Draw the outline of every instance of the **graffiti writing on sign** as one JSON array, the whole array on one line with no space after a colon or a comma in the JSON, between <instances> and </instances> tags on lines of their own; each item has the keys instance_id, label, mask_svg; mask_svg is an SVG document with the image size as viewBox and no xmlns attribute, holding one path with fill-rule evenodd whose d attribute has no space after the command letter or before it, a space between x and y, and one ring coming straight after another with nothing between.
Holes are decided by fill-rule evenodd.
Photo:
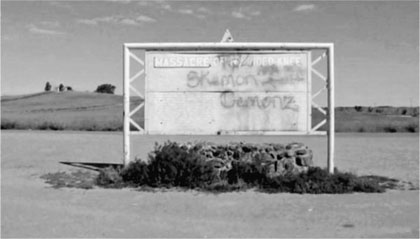
<instances>
[{"instance_id":1,"label":"graffiti writing on sign","mask_svg":"<svg viewBox=\"0 0 420 239\"><path fill-rule=\"evenodd\" d=\"M223 107L228 109L236 107L239 108L256 108L263 109L274 108L278 108L282 110L289 110L297 112L299 111L299 105L297 105L294 96L288 95L278 96L280 95L267 96L263 96L255 95L249 96L238 95L231 91L227 91L220 94L220 102Z\"/></svg>"},{"instance_id":2,"label":"graffiti writing on sign","mask_svg":"<svg viewBox=\"0 0 420 239\"><path fill-rule=\"evenodd\" d=\"M233 74L211 75L210 71L204 70L198 71L192 70L187 73L187 86L191 88L205 88L208 86L234 87L247 86L249 85L254 86L263 86L267 85L273 88L277 88L277 85L287 84L295 82L301 82L305 80L304 75L301 71L292 71L292 73L285 72L279 73L278 71L273 74L272 72L268 72L260 69L256 75L252 74Z\"/></svg>"},{"instance_id":3,"label":"graffiti writing on sign","mask_svg":"<svg viewBox=\"0 0 420 239\"><path fill-rule=\"evenodd\" d=\"M249 68L257 66L287 66L287 65L292 66L302 66L302 60L300 57L290 56L282 56L284 57L278 56L275 57L259 55L241 54L231 54L227 55L221 54L216 57L213 62L212 65L220 64L224 70L233 71L237 70L241 67L249 67Z\"/></svg>"},{"instance_id":4,"label":"graffiti writing on sign","mask_svg":"<svg viewBox=\"0 0 420 239\"><path fill-rule=\"evenodd\" d=\"M251 74L243 75L235 75L235 76L231 74L219 76L217 75L210 77L210 71L202 71L198 72L193 70L187 74L187 86L191 88L204 87L209 86L213 86L232 87L246 85L253 85L257 86L260 84L255 76Z\"/></svg>"}]
</instances>

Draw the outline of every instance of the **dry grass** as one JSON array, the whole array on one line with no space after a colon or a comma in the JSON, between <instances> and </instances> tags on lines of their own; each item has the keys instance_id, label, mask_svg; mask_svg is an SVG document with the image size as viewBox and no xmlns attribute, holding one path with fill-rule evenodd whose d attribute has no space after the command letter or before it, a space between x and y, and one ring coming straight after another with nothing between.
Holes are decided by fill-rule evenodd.
<instances>
[{"instance_id":1,"label":"dry grass","mask_svg":"<svg viewBox=\"0 0 420 239\"><path fill-rule=\"evenodd\" d=\"M339 111L338 112L336 108L335 117L336 124L335 125L336 132L384 132L388 133L403 132L408 132L410 133L419 132L419 117L414 117L403 115L391 115L380 113L370 112L365 112ZM315 125L323 119L323 116L317 112L313 112L313 125ZM327 124L320 128L325 131L329 125Z\"/></svg>"},{"instance_id":2,"label":"dry grass","mask_svg":"<svg viewBox=\"0 0 420 239\"><path fill-rule=\"evenodd\" d=\"M51 130L73 130L96 131L120 131L123 127L122 117L123 113L123 97L119 95L103 94L83 92L48 92L17 96L2 96L1 101L1 129L28 129ZM359 113L354 107L338 107L336 110L336 132L419 132L419 121L418 112L416 117L411 117L418 111L418 107L414 108L404 107L381 107L369 109L363 106ZM316 125L326 117L313 108L312 125ZM142 110L134 115L135 120L142 126L144 125L144 115ZM132 98L132 109L142 101L138 98ZM320 130L326 130L328 125L324 125Z\"/></svg>"},{"instance_id":3,"label":"dry grass","mask_svg":"<svg viewBox=\"0 0 420 239\"><path fill-rule=\"evenodd\" d=\"M2 106L1 129L28 129L51 130L74 130L97 131L118 131L122 130L123 99L122 96L104 94L77 92L63 92L61 93L52 92L48 93L40 94L27 97L20 96L14 98L8 97L2 101ZM143 126L143 113L135 114L138 122ZM132 101L132 108L141 101L135 98Z\"/></svg>"}]
</instances>

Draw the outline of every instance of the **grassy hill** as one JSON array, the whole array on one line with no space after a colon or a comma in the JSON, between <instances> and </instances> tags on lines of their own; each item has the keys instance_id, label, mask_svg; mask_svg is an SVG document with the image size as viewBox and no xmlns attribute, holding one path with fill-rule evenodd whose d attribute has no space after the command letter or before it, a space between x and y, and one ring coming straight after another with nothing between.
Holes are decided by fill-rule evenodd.
<instances>
[{"instance_id":1,"label":"grassy hill","mask_svg":"<svg viewBox=\"0 0 420 239\"><path fill-rule=\"evenodd\" d=\"M73 130L104 131L115 131L122 130L123 124L122 120L123 108L123 97L118 95L68 91L70 92L45 92L27 95L13 96L1 96L1 129L28 129ZM383 106L379 107L338 107L335 109L336 115L336 132L418 132L419 126L418 107L396 107ZM318 111L313 108L312 125L315 125L325 117ZM144 125L144 118L143 111L140 111L134 115L135 120L142 126ZM133 97L131 107L132 109L141 102L141 98ZM326 125L319 130L326 130Z\"/></svg>"},{"instance_id":2,"label":"grassy hill","mask_svg":"<svg viewBox=\"0 0 420 239\"><path fill-rule=\"evenodd\" d=\"M409 132L413 133L419 131L419 119L418 114L413 113L414 116L410 115L391 113L392 112L404 112L405 108L413 112L418 112L418 108L402 107L393 107L388 110L390 111L380 111L376 112L374 107L371 112L367 111L366 112L353 110L353 107L340 107L335 109L335 126L336 132L387 132L391 133L398 132ZM313 125L320 121L320 113L313 111ZM325 131L328 126L326 125L320 129Z\"/></svg>"},{"instance_id":3,"label":"grassy hill","mask_svg":"<svg viewBox=\"0 0 420 239\"><path fill-rule=\"evenodd\" d=\"M21 96L9 97L1 97L1 129L37 129L70 130L109 131L122 130L123 101L123 97L118 95L67 91L69 92L50 92ZM134 116L143 126L143 114L140 112ZM138 98L132 98L132 108L142 101Z\"/></svg>"}]
</instances>

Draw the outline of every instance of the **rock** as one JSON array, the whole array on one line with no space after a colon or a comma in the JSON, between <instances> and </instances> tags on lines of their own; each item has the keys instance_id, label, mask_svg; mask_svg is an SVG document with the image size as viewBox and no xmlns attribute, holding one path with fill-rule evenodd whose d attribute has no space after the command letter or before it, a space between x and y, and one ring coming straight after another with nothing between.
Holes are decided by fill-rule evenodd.
<instances>
[{"instance_id":1,"label":"rock","mask_svg":"<svg viewBox=\"0 0 420 239\"><path fill-rule=\"evenodd\" d=\"M296 164L300 166L313 166L313 157L312 150L308 149L306 150L306 154L301 154L296 156Z\"/></svg>"},{"instance_id":2,"label":"rock","mask_svg":"<svg viewBox=\"0 0 420 239\"><path fill-rule=\"evenodd\" d=\"M276 161L276 157L275 159L274 155L264 152L260 154L261 156L262 161L265 162L272 162Z\"/></svg>"},{"instance_id":3,"label":"rock","mask_svg":"<svg viewBox=\"0 0 420 239\"><path fill-rule=\"evenodd\" d=\"M240 159L240 160L244 162L251 163L254 161L253 153L246 153L242 155Z\"/></svg>"},{"instance_id":4,"label":"rock","mask_svg":"<svg viewBox=\"0 0 420 239\"><path fill-rule=\"evenodd\" d=\"M277 152L277 156L276 159L279 160L280 160L286 157L287 155L286 151L284 150L280 151L282 152Z\"/></svg>"},{"instance_id":5,"label":"rock","mask_svg":"<svg viewBox=\"0 0 420 239\"><path fill-rule=\"evenodd\" d=\"M284 156L289 157L294 157L295 155L295 151L293 150L287 150L286 153L286 155Z\"/></svg>"},{"instance_id":6,"label":"rock","mask_svg":"<svg viewBox=\"0 0 420 239\"><path fill-rule=\"evenodd\" d=\"M265 172L267 177L272 178L280 175L280 173L278 169L278 163L279 162L275 161L270 163L266 165L265 166Z\"/></svg>"},{"instance_id":7,"label":"rock","mask_svg":"<svg viewBox=\"0 0 420 239\"><path fill-rule=\"evenodd\" d=\"M291 143L286 146L286 149L289 150L291 149L294 150L298 149L303 148L305 147L303 143L299 143L296 142L292 143Z\"/></svg>"},{"instance_id":8,"label":"rock","mask_svg":"<svg viewBox=\"0 0 420 239\"><path fill-rule=\"evenodd\" d=\"M288 174L296 174L307 171L309 166L313 166L313 155L311 150L303 144L295 142L286 145L273 143L266 144L236 143L230 143L226 145L207 143L193 144L185 144L185 149L190 150L196 149L197 152L211 162L216 171L227 171L223 168L228 168L226 162L239 161L255 165L257 167L263 167L268 177L273 177Z\"/></svg>"},{"instance_id":9,"label":"rock","mask_svg":"<svg viewBox=\"0 0 420 239\"><path fill-rule=\"evenodd\" d=\"M272 144L272 148L273 146L274 150L279 151L284 151L285 150L285 146L281 144Z\"/></svg>"},{"instance_id":10,"label":"rock","mask_svg":"<svg viewBox=\"0 0 420 239\"><path fill-rule=\"evenodd\" d=\"M296 155L303 155L307 154L308 150L309 149L306 148L302 149L297 149L295 152Z\"/></svg>"}]
</instances>

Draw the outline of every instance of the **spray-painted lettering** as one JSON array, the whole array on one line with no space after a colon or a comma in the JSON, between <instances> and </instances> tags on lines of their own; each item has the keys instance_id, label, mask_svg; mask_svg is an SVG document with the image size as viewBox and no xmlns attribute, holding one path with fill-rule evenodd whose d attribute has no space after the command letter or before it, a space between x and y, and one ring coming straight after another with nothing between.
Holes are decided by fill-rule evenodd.
<instances>
[{"instance_id":1,"label":"spray-painted lettering","mask_svg":"<svg viewBox=\"0 0 420 239\"><path fill-rule=\"evenodd\" d=\"M202 71L198 72L193 70L187 74L187 86L191 88L204 88L208 86L234 87L246 85L250 85L259 86L260 84L255 76L251 74L245 75L237 75L229 74L220 76L216 75L210 76L210 71Z\"/></svg>"},{"instance_id":2,"label":"spray-painted lettering","mask_svg":"<svg viewBox=\"0 0 420 239\"><path fill-rule=\"evenodd\" d=\"M239 95L231 91L228 91L221 93L220 98L221 105L225 108L256 108L263 109L274 108L278 108L284 110L290 110L298 112L299 110L299 105L297 105L294 96L287 95L285 96L274 95L270 96L253 95L249 96Z\"/></svg>"},{"instance_id":3,"label":"spray-painted lettering","mask_svg":"<svg viewBox=\"0 0 420 239\"><path fill-rule=\"evenodd\" d=\"M219 74L221 75L212 74L207 70L203 70L199 71L193 70L189 71L187 75L187 86L190 88L205 88L209 86L213 86L226 87L232 88L244 86L268 86L272 88L276 88L279 86L286 84L292 84L295 82L303 82L305 79L304 73L300 71L296 71L288 72L276 70L267 70L266 68L262 68L255 74L241 74L237 73L231 74Z\"/></svg>"}]
</instances>

